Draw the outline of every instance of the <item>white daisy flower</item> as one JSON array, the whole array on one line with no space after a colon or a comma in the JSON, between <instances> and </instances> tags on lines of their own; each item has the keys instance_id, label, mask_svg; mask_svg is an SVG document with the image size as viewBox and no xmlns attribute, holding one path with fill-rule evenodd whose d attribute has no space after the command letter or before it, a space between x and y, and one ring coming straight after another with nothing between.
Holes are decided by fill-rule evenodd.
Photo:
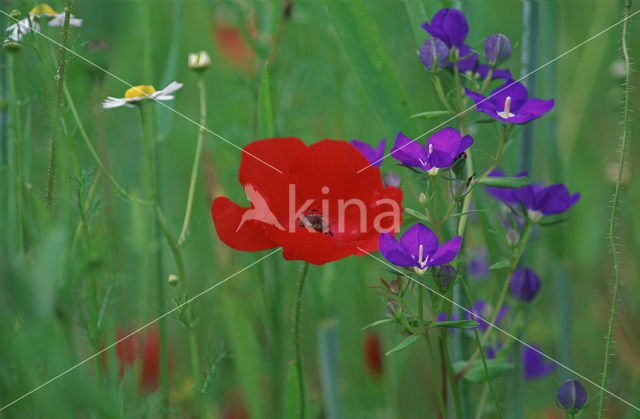
<instances>
[{"instance_id":1,"label":"white daisy flower","mask_svg":"<svg viewBox=\"0 0 640 419\"><path fill-rule=\"evenodd\" d=\"M163 89L157 91L152 85L141 85L130 88L125 93L124 98L107 97L102 106L105 109L109 109L124 106L132 108L141 103L148 100L168 101L174 99L173 93L182 88L183 84L174 81Z\"/></svg>"},{"instance_id":2,"label":"white daisy flower","mask_svg":"<svg viewBox=\"0 0 640 419\"><path fill-rule=\"evenodd\" d=\"M46 4L39 4L32 9L29 13L30 17L21 20L7 27L8 39L15 42L19 42L32 30L38 32L40 31L40 21L48 20L48 25L52 27L59 27L63 26L66 14L65 12L59 13L55 12L52 7ZM82 25L82 19L75 18L71 13L70 18L69 25L79 27Z\"/></svg>"},{"instance_id":3,"label":"white daisy flower","mask_svg":"<svg viewBox=\"0 0 640 419\"><path fill-rule=\"evenodd\" d=\"M48 25L52 27L59 27L63 26L66 14L66 12L64 11L60 13L55 12L53 8L47 4L39 4L32 9L29 13L31 17L38 18L44 17L49 19ZM82 19L75 18L71 13L69 20L69 25L71 26L80 27L82 24Z\"/></svg>"},{"instance_id":4,"label":"white daisy flower","mask_svg":"<svg viewBox=\"0 0 640 419\"><path fill-rule=\"evenodd\" d=\"M30 22L30 18L26 18L21 20L16 23L11 25L6 28L7 34L8 32L7 38L12 41L16 42L20 42L31 30L40 31L40 25L36 22Z\"/></svg>"}]
</instances>

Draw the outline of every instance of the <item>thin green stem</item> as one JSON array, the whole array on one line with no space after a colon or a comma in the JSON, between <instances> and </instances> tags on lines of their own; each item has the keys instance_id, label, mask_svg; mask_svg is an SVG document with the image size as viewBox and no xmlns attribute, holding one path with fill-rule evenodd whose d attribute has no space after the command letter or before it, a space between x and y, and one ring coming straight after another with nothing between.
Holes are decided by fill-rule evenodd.
<instances>
[{"instance_id":1,"label":"thin green stem","mask_svg":"<svg viewBox=\"0 0 640 419\"><path fill-rule=\"evenodd\" d=\"M195 190L199 169L205 133L206 115L206 97L204 79L202 73L199 73L198 86L200 101L200 127L198 133L196 148L191 175L184 220L180 235L178 241L178 246L181 246L185 240L189 224L192 208Z\"/></svg>"},{"instance_id":2,"label":"thin green stem","mask_svg":"<svg viewBox=\"0 0 640 419\"><path fill-rule=\"evenodd\" d=\"M485 376L487 380L486 384L494 402L499 417L503 417L499 404L494 391L491 378L490 378L484 350L483 345L480 340L479 334L477 328L474 328L474 336L477 347L480 351L481 358L483 365ZM466 284L463 277L461 287L463 289L467 303L468 309L472 313L472 301L469 294ZM460 376L458 374L455 381L458 381ZM481 405L479 405L478 412L481 412ZM469 364L467 364L464 369L467 369ZM481 400L481 404L485 403Z\"/></svg>"},{"instance_id":3,"label":"thin green stem","mask_svg":"<svg viewBox=\"0 0 640 419\"><path fill-rule=\"evenodd\" d=\"M493 67L490 67L486 78L485 79L480 90L480 93L483 94L488 86L492 78L493 71Z\"/></svg>"},{"instance_id":4,"label":"thin green stem","mask_svg":"<svg viewBox=\"0 0 640 419\"><path fill-rule=\"evenodd\" d=\"M432 344L429 335L426 331L422 330L421 333L424 333L427 350L430 362L429 361L434 377L434 381L438 387L436 392L438 396L437 398L440 410L440 416L443 418L447 418L447 410L445 401L443 397L439 374L437 368L436 360L434 354ZM422 287L418 287L420 288L419 295L423 294L422 293Z\"/></svg>"},{"instance_id":5,"label":"thin green stem","mask_svg":"<svg viewBox=\"0 0 640 419\"><path fill-rule=\"evenodd\" d=\"M615 277L614 288L605 349L603 370L600 391L598 409L598 418L601 419L603 414L605 397L605 387L607 383L610 352L620 286L620 264L617 252L617 245L615 239L615 223L620 199L622 179L626 154L628 145L630 118L629 114L630 102L630 77L631 67L627 44L628 17L631 11L631 1L627 0L625 7L625 20L623 24L622 37L622 48L625 64L625 83L623 121L624 126L616 182L612 204L609 228L609 241L612 252Z\"/></svg>"},{"instance_id":6,"label":"thin green stem","mask_svg":"<svg viewBox=\"0 0 640 419\"><path fill-rule=\"evenodd\" d=\"M437 95L442 103L450 112L455 113L454 109L451 106L444 92L440 78L438 74L434 74L433 79L433 80Z\"/></svg>"},{"instance_id":7,"label":"thin green stem","mask_svg":"<svg viewBox=\"0 0 640 419\"><path fill-rule=\"evenodd\" d=\"M139 105L140 110L143 142L143 152L145 163L145 172L147 175L147 187L159 225L162 213L158 201L159 194L157 185L156 170L155 151L153 141L153 132L151 108L146 104ZM159 333L160 337L160 383L161 393L164 415L168 417L168 356L167 333L166 318L161 318L158 322ZM157 299L158 311L163 314L166 300L165 281L161 269L161 262L156 273ZM155 227L156 235L155 240L158 246L160 241L158 236L161 230Z\"/></svg>"},{"instance_id":8,"label":"thin green stem","mask_svg":"<svg viewBox=\"0 0 640 419\"><path fill-rule=\"evenodd\" d=\"M303 268L298 287L297 296L295 304L294 321L294 342L295 360L298 378L298 388L300 396L300 404L299 408L300 412L300 418L304 419L305 415L306 399L304 378L301 358L300 341L300 328L301 306L303 290L309 266L309 262L305 262Z\"/></svg>"},{"instance_id":9,"label":"thin green stem","mask_svg":"<svg viewBox=\"0 0 640 419\"><path fill-rule=\"evenodd\" d=\"M523 230L522 236L514 253L512 256L509 270L504 281L499 297L495 305L492 306L493 310L489 325L482 338L478 347L463 369L457 374L457 378L460 379L465 375L471 365L479 355L484 356L482 348L486 343L493 329L493 327L500 312L500 308L503 304L508 290L511 277L517 267L525 247L529 240L532 229L532 223L527 221Z\"/></svg>"},{"instance_id":10,"label":"thin green stem","mask_svg":"<svg viewBox=\"0 0 640 419\"><path fill-rule=\"evenodd\" d=\"M17 97L15 59L15 53L9 53L9 84L12 108L11 109L11 117L13 121L13 126L16 149L16 154L15 158L16 162L16 199L18 238L18 247L22 253L25 251L24 211L25 203L24 185L25 181L23 154L24 140L21 117L20 107Z\"/></svg>"},{"instance_id":11,"label":"thin green stem","mask_svg":"<svg viewBox=\"0 0 640 419\"><path fill-rule=\"evenodd\" d=\"M128 193L116 180L109 170L105 167L96 150L92 144L77 111L72 97L66 85L64 85L63 89L69 108L84 142L91 155L96 163L115 189L124 199L135 202L147 205L151 205L152 201L143 200L135 196Z\"/></svg>"}]
</instances>

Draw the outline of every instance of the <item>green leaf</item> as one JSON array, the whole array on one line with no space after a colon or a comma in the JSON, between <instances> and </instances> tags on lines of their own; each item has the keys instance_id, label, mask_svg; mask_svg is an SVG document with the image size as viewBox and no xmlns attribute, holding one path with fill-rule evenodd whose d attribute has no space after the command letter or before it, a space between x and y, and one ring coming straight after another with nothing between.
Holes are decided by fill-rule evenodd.
<instances>
[{"instance_id":1,"label":"green leaf","mask_svg":"<svg viewBox=\"0 0 640 419\"><path fill-rule=\"evenodd\" d=\"M437 322L433 325L440 327L453 328L472 328L478 326L479 324L478 322L471 320L454 320L452 321L445 321Z\"/></svg>"},{"instance_id":2,"label":"green leaf","mask_svg":"<svg viewBox=\"0 0 640 419\"><path fill-rule=\"evenodd\" d=\"M407 12L410 25L413 31L416 44L416 49L419 49L422 44L429 36L421 27L422 23L426 21L430 21L437 11L448 6L445 1L433 0L426 1L408 0L404 0L404 2Z\"/></svg>"},{"instance_id":3,"label":"green leaf","mask_svg":"<svg viewBox=\"0 0 640 419\"><path fill-rule=\"evenodd\" d=\"M172 27L171 41L164 70L162 75L160 88L163 88L176 79L177 75L178 64L182 62L179 57L181 37L183 31L182 26L182 11L183 9L182 2L178 0L174 0L173 20ZM155 122L158 137L163 138L167 136L171 127L175 112L170 109L166 106L155 106ZM169 107L173 107L170 102L165 102Z\"/></svg>"},{"instance_id":4,"label":"green leaf","mask_svg":"<svg viewBox=\"0 0 640 419\"><path fill-rule=\"evenodd\" d=\"M446 110L441 110L437 111L430 111L414 114L410 116L410 119L418 118L427 119L434 119L451 115L453 114L453 112Z\"/></svg>"},{"instance_id":5,"label":"green leaf","mask_svg":"<svg viewBox=\"0 0 640 419\"><path fill-rule=\"evenodd\" d=\"M405 90L393 64L384 46L380 32L367 6L363 0L324 0L327 12L340 41L344 52L355 72L371 102L382 120L396 131L407 126L408 112L402 105L406 100Z\"/></svg>"},{"instance_id":6,"label":"green leaf","mask_svg":"<svg viewBox=\"0 0 640 419\"><path fill-rule=\"evenodd\" d=\"M388 356L392 354L400 351L419 341L420 340L422 336L420 335L414 334L407 337L401 342L396 346L387 352L386 352L385 356Z\"/></svg>"},{"instance_id":7,"label":"green leaf","mask_svg":"<svg viewBox=\"0 0 640 419\"><path fill-rule=\"evenodd\" d=\"M492 187L505 188L520 188L531 184L531 179L524 177L499 177L489 176L483 178L479 180L479 183L488 186Z\"/></svg>"},{"instance_id":8,"label":"green leaf","mask_svg":"<svg viewBox=\"0 0 640 419\"><path fill-rule=\"evenodd\" d=\"M417 219L425 222L431 224L431 221L423 214L417 211L410 208L404 208L404 212L408 215Z\"/></svg>"},{"instance_id":9,"label":"green leaf","mask_svg":"<svg viewBox=\"0 0 640 419\"><path fill-rule=\"evenodd\" d=\"M263 392L261 383L262 377L262 362L263 356L256 338L257 334L245 309L246 305L240 303L231 298L226 298L221 300L227 332L230 338L233 358L239 381L243 388L252 418L262 418L264 413L262 396Z\"/></svg>"},{"instance_id":10,"label":"green leaf","mask_svg":"<svg viewBox=\"0 0 640 419\"><path fill-rule=\"evenodd\" d=\"M258 138L271 138L275 137L275 128L271 97L268 67L268 60L264 66L263 72L258 91L258 107L257 112L258 134Z\"/></svg>"},{"instance_id":11,"label":"green leaf","mask_svg":"<svg viewBox=\"0 0 640 419\"><path fill-rule=\"evenodd\" d=\"M491 270L495 270L502 269L510 267L511 264L509 260L501 260L493 264L488 268Z\"/></svg>"},{"instance_id":12,"label":"green leaf","mask_svg":"<svg viewBox=\"0 0 640 419\"><path fill-rule=\"evenodd\" d=\"M391 323L395 322L395 320L390 318L385 318L387 319L382 319L369 324L363 327L361 330L362 331L366 330L370 328L384 324Z\"/></svg>"},{"instance_id":13,"label":"green leaf","mask_svg":"<svg viewBox=\"0 0 640 419\"><path fill-rule=\"evenodd\" d=\"M488 374L490 379L493 379L503 375L514 369L514 364L513 364L505 359L486 359L486 363ZM482 359L476 359L471 365L464 376L465 379L471 382L478 383L485 382L487 378ZM466 360L457 361L453 366L457 375L467 364Z\"/></svg>"}]
</instances>

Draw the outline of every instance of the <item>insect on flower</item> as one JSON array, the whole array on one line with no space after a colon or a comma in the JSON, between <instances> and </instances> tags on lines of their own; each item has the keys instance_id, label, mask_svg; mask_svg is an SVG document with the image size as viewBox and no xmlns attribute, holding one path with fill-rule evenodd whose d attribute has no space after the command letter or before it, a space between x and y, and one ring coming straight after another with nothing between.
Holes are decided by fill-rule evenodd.
<instances>
[{"instance_id":1,"label":"insect on flower","mask_svg":"<svg viewBox=\"0 0 640 419\"><path fill-rule=\"evenodd\" d=\"M141 85L132 87L125 92L124 98L120 98L108 97L103 103L103 109L109 109L124 106L132 108L146 101L168 101L174 99L173 93L180 89L184 85L174 81L163 89L158 91L151 85Z\"/></svg>"}]
</instances>

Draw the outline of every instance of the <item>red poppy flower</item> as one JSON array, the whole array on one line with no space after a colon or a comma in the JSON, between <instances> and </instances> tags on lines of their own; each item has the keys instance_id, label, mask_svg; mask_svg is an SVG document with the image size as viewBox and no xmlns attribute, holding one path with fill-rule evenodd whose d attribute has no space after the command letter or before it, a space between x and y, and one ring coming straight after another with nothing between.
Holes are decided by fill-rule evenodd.
<instances>
[{"instance_id":1,"label":"red poppy flower","mask_svg":"<svg viewBox=\"0 0 640 419\"><path fill-rule=\"evenodd\" d=\"M238 177L252 205L248 208L240 207L225 197L214 199L212 213L218 236L228 246L241 251L258 251L282 246L286 260L303 260L318 265L350 256L378 250L378 236L384 232L396 233L401 223L402 211L401 205L402 193L398 188L383 186L379 169L372 167L358 149L345 141L323 140L307 147L299 138L273 138L254 142L244 147Z\"/></svg>"},{"instance_id":2,"label":"red poppy flower","mask_svg":"<svg viewBox=\"0 0 640 419\"><path fill-rule=\"evenodd\" d=\"M374 378L378 378L382 376L384 370L382 350L380 339L377 334L370 334L366 336L364 343L364 353L365 363L369 371Z\"/></svg>"}]
</instances>

